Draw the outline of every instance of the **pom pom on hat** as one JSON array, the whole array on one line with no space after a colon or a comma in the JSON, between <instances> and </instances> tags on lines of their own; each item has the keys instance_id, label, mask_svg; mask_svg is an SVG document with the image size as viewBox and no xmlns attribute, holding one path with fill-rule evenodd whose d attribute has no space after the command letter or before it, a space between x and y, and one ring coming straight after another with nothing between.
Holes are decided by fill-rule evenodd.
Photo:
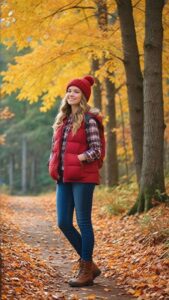
<instances>
[{"instance_id":1,"label":"pom pom on hat","mask_svg":"<svg viewBox=\"0 0 169 300\"><path fill-rule=\"evenodd\" d=\"M70 81L67 86L66 91L67 91L70 86L75 86L79 88L83 93L86 98L87 102L89 100L91 92L91 87L94 83L94 78L92 76L88 75L82 78L78 78Z\"/></svg>"},{"instance_id":2,"label":"pom pom on hat","mask_svg":"<svg viewBox=\"0 0 169 300\"><path fill-rule=\"evenodd\" d=\"M88 75L89 76L85 76L84 79L88 80L91 86L94 84L94 78L92 76Z\"/></svg>"}]
</instances>

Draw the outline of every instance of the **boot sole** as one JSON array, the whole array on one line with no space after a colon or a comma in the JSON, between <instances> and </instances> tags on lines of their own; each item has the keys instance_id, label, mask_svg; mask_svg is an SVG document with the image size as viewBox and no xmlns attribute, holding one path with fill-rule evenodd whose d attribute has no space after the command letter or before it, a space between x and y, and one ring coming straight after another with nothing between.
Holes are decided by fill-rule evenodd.
<instances>
[{"instance_id":1,"label":"boot sole","mask_svg":"<svg viewBox=\"0 0 169 300\"><path fill-rule=\"evenodd\" d=\"M92 286L93 285L93 281L90 281L82 284L78 284L73 282L69 282L69 285L72 287L79 287L88 286Z\"/></svg>"}]
</instances>

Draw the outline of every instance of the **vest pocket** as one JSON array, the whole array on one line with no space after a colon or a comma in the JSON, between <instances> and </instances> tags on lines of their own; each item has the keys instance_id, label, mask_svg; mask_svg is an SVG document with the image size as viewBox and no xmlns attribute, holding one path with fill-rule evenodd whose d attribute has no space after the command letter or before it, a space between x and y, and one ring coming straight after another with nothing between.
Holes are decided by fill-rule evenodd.
<instances>
[{"instance_id":1,"label":"vest pocket","mask_svg":"<svg viewBox=\"0 0 169 300\"><path fill-rule=\"evenodd\" d=\"M65 180L71 180L69 181L75 180L75 181L79 180L83 178L83 170L84 166L83 164L78 158L77 154L74 154L66 153L64 157L64 176Z\"/></svg>"}]
</instances>

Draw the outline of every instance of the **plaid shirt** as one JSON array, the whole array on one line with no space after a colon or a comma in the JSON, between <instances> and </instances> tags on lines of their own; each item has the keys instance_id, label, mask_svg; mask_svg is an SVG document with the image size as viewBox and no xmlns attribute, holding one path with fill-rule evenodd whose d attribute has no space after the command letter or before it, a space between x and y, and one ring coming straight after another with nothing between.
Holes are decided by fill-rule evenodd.
<instances>
[{"instance_id":1,"label":"plaid shirt","mask_svg":"<svg viewBox=\"0 0 169 300\"><path fill-rule=\"evenodd\" d=\"M88 146L89 146L88 150L83 153L86 157L86 161L89 162L91 162L95 160L100 158L101 152L101 144L98 126L96 121L92 118L90 118L89 121L89 125L86 129L87 138ZM67 137L72 125L73 121L72 115L70 115L64 128L62 142L61 153L60 168L63 172L63 167L64 155L66 144Z\"/></svg>"}]
</instances>

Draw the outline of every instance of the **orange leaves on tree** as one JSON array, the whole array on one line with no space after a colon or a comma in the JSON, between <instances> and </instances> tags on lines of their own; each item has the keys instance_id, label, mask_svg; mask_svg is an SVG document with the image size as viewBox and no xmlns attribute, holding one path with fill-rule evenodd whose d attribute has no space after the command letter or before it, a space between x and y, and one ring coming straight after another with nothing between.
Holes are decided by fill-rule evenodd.
<instances>
[{"instance_id":1,"label":"orange leaves on tree","mask_svg":"<svg viewBox=\"0 0 169 300\"><path fill-rule=\"evenodd\" d=\"M0 120L6 120L12 118L14 115L15 114L11 112L9 108L10 107L6 107L2 109L0 109Z\"/></svg>"},{"instance_id":2,"label":"orange leaves on tree","mask_svg":"<svg viewBox=\"0 0 169 300\"><path fill-rule=\"evenodd\" d=\"M0 109L0 121L2 120L6 120L10 119L15 115L10 111L9 107L4 107L6 108ZM0 137L0 145L1 145L5 144L5 140L6 136L5 134L1 134Z\"/></svg>"}]
</instances>

